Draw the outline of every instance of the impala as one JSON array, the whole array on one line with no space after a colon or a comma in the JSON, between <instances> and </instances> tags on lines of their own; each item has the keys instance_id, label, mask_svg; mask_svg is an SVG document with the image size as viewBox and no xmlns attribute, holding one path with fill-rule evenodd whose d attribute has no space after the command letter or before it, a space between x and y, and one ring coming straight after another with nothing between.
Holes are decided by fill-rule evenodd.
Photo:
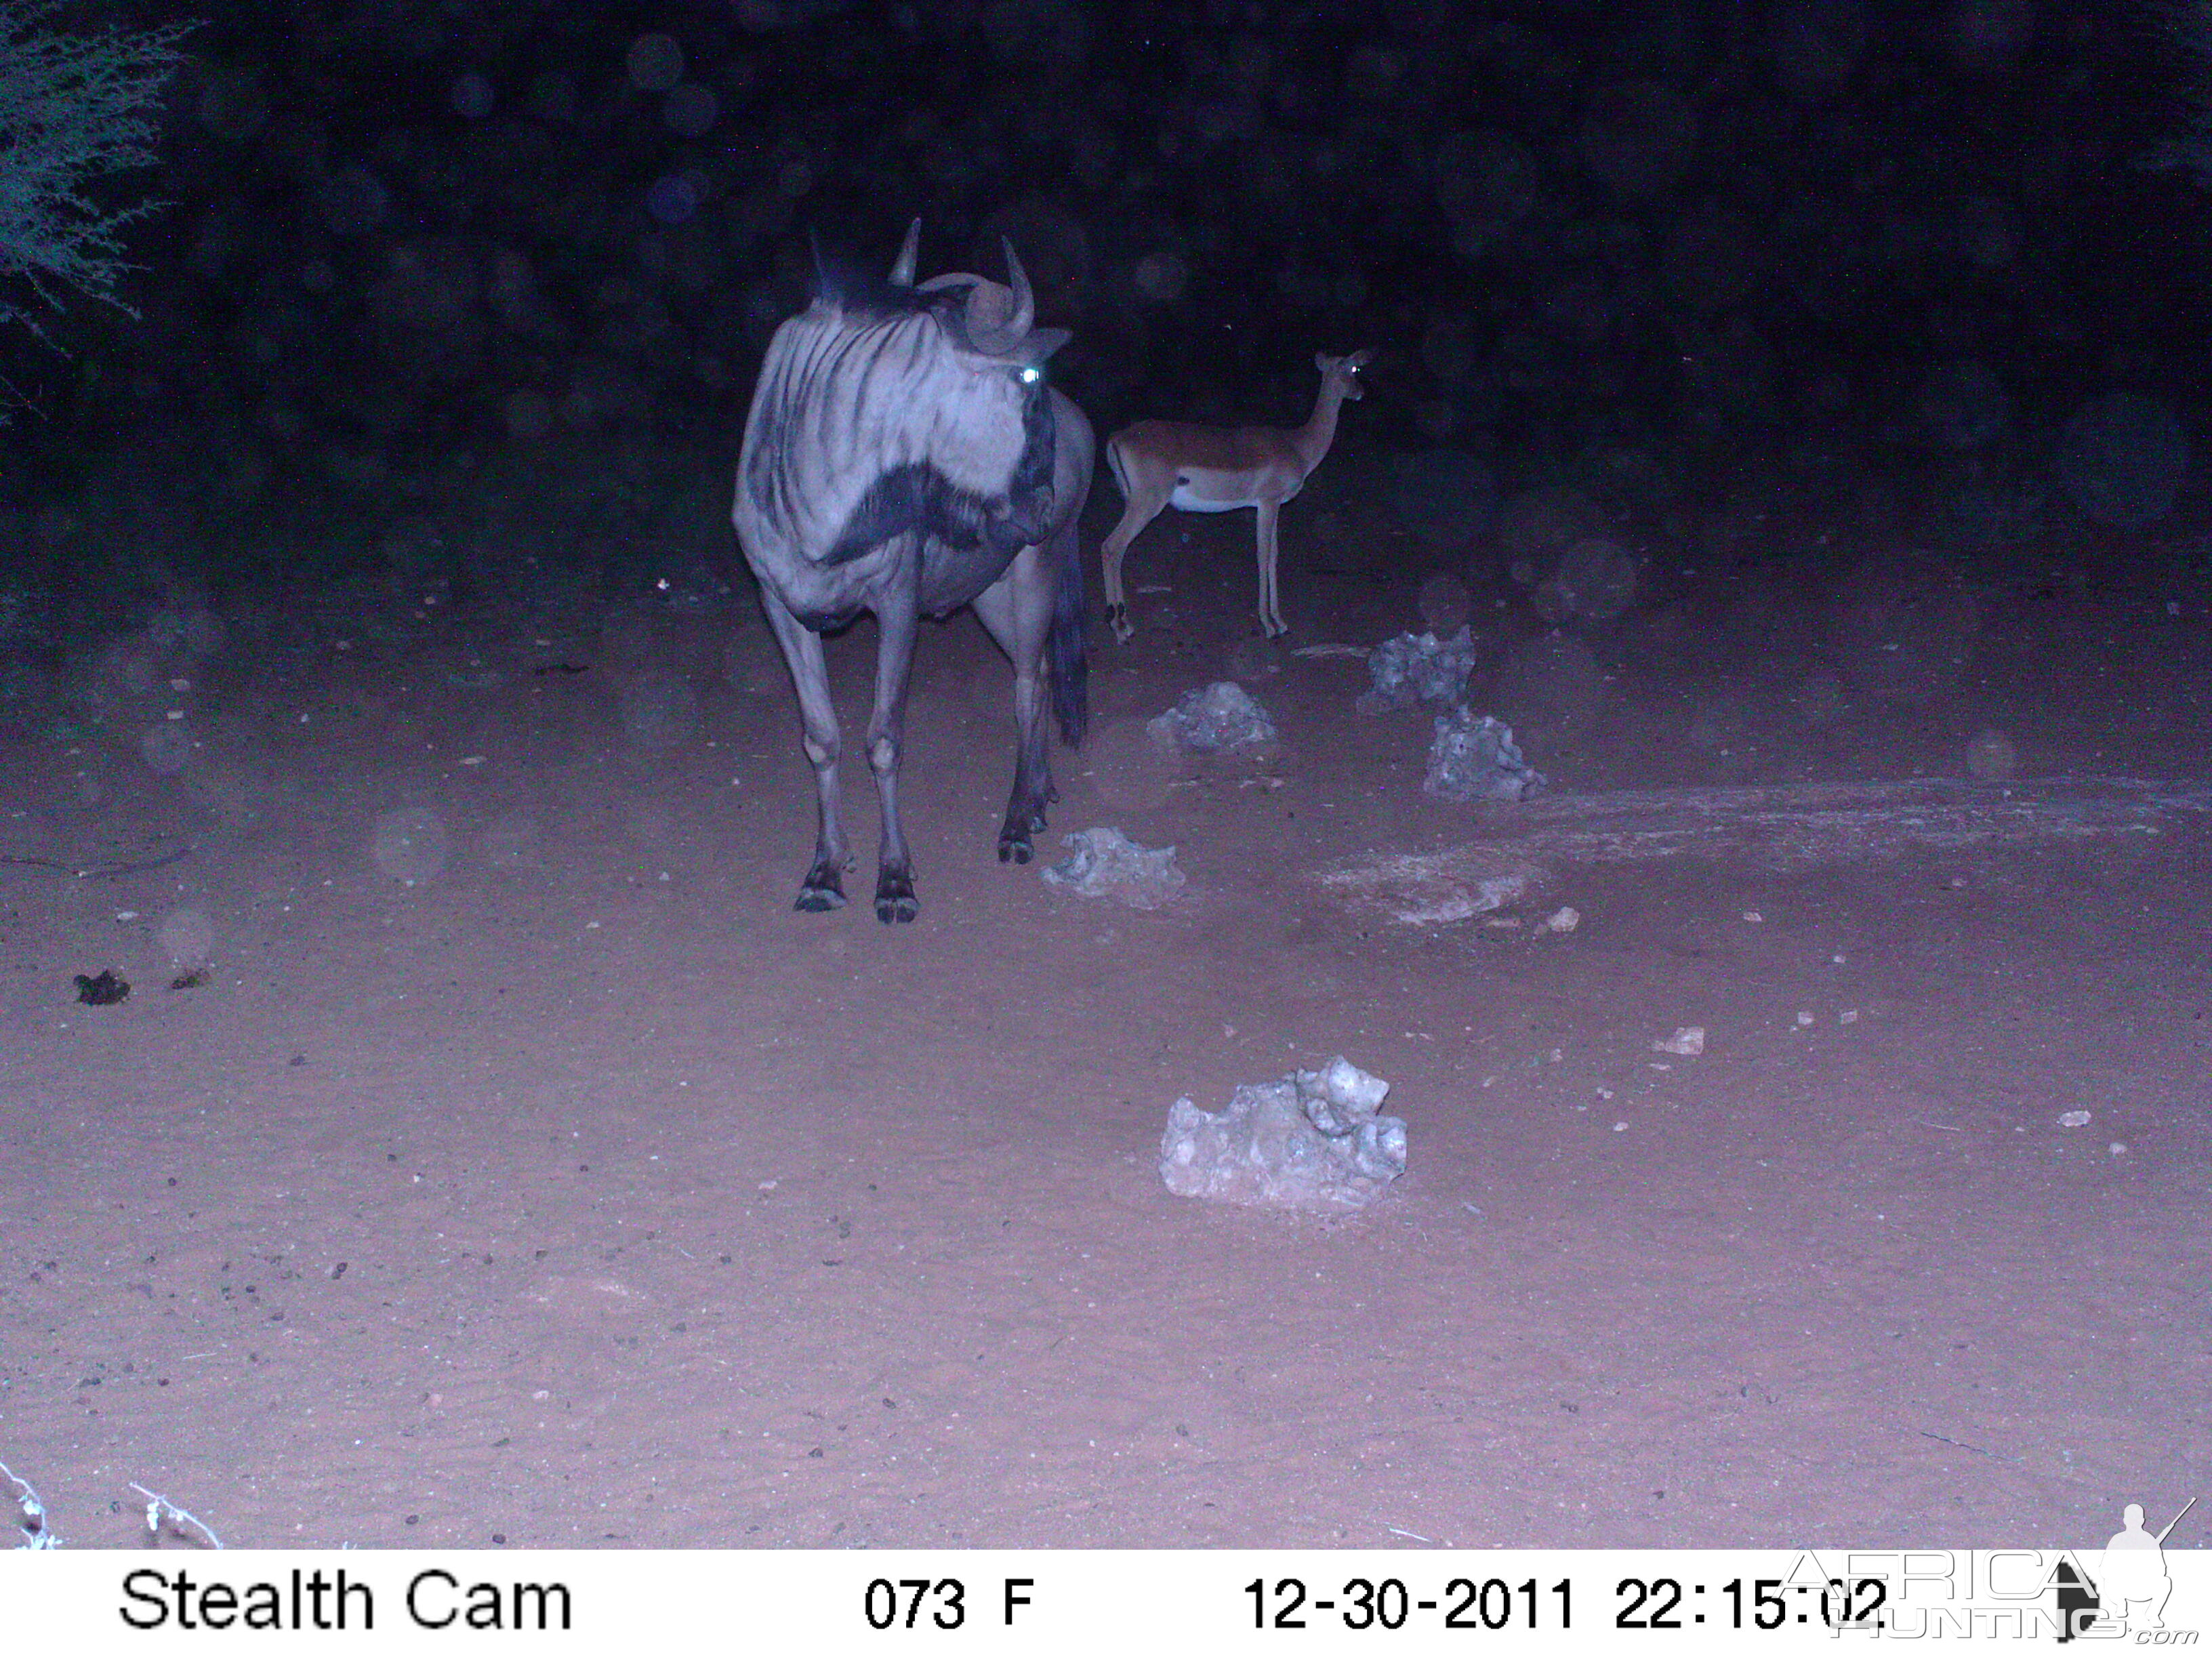
<instances>
[{"instance_id":1,"label":"impala","mask_svg":"<svg viewBox=\"0 0 2212 1659\"><path fill-rule=\"evenodd\" d=\"M1322 380L1311 416L1303 427L1292 429L1254 427L1223 428L1161 421L1139 422L1116 433L1107 443L1107 463L1126 500L1124 514L1103 544L1103 570L1109 623L1119 641L1133 635L1121 578L1122 560L1134 538L1167 507L1206 514L1256 507L1259 614L1264 634L1271 639L1289 632L1279 610L1278 522L1280 506L1295 496L1332 446L1341 402L1364 396L1358 377L1371 354L1361 349L1343 357L1316 354Z\"/></svg>"}]
</instances>

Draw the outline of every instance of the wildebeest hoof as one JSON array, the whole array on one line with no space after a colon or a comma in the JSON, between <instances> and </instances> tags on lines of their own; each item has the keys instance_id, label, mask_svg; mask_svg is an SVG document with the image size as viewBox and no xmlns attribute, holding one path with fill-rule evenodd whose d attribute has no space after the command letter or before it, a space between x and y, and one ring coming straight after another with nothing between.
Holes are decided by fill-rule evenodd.
<instances>
[{"instance_id":1,"label":"wildebeest hoof","mask_svg":"<svg viewBox=\"0 0 2212 1659\"><path fill-rule=\"evenodd\" d=\"M875 908L878 919L882 924L910 923L915 920L919 909L909 870L902 865L880 867L875 897Z\"/></svg>"},{"instance_id":2,"label":"wildebeest hoof","mask_svg":"<svg viewBox=\"0 0 2212 1659\"><path fill-rule=\"evenodd\" d=\"M846 902L838 865L826 858L820 858L806 873L793 908L802 912L818 913L842 908Z\"/></svg>"},{"instance_id":3,"label":"wildebeest hoof","mask_svg":"<svg viewBox=\"0 0 2212 1659\"><path fill-rule=\"evenodd\" d=\"M998 848L998 858L1002 864L1011 862L1025 865L1030 861L1034 854L1032 843L1027 836L1007 834L1001 836Z\"/></svg>"}]
</instances>

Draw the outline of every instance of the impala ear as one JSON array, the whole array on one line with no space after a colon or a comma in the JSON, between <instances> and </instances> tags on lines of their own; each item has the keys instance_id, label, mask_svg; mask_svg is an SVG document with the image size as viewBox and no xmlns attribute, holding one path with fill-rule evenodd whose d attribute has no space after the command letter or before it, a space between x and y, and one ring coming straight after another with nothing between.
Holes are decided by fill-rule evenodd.
<instances>
[{"instance_id":1,"label":"impala ear","mask_svg":"<svg viewBox=\"0 0 2212 1659\"><path fill-rule=\"evenodd\" d=\"M1328 371L1329 361L1326 354L1316 350L1314 362L1317 369L1325 374Z\"/></svg>"}]
</instances>

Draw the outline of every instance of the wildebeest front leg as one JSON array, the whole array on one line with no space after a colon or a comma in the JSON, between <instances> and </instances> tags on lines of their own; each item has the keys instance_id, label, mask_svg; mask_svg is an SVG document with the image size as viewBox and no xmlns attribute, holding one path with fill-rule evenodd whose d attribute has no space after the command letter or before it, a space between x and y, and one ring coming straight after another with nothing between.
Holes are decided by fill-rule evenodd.
<instances>
[{"instance_id":1,"label":"wildebeest front leg","mask_svg":"<svg viewBox=\"0 0 2212 1659\"><path fill-rule=\"evenodd\" d=\"M881 805L882 834L875 906L878 920L885 923L914 921L919 908L913 887L910 854L903 835L898 808L898 775L905 709L919 623L916 597L909 585L882 596L876 607L879 633L875 705L868 731L868 757Z\"/></svg>"},{"instance_id":2,"label":"wildebeest front leg","mask_svg":"<svg viewBox=\"0 0 2212 1659\"><path fill-rule=\"evenodd\" d=\"M802 720L805 750L816 777L819 823L814 859L793 908L818 913L841 908L846 902L841 877L851 860L842 823L839 767L841 737L831 696L820 637L800 624L772 593L763 594L766 614L794 683Z\"/></svg>"},{"instance_id":3,"label":"wildebeest front leg","mask_svg":"<svg viewBox=\"0 0 2212 1659\"><path fill-rule=\"evenodd\" d=\"M1047 828L1046 807L1058 798L1050 771L1043 659L1055 598L1054 573L1043 550L1031 546L1019 554L1006 574L973 603L976 614L1012 663L1018 749L1015 777L998 844L1000 860L1027 864L1035 854L1031 837Z\"/></svg>"}]
</instances>

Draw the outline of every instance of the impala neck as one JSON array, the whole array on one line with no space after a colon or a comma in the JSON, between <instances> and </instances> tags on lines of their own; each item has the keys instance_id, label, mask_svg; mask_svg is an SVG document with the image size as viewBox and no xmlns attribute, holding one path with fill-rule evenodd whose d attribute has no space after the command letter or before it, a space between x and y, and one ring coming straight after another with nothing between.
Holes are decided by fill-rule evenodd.
<instances>
[{"instance_id":1,"label":"impala neck","mask_svg":"<svg viewBox=\"0 0 2212 1659\"><path fill-rule=\"evenodd\" d=\"M1329 451L1335 434L1344 391L1335 377L1325 377L1310 419L1295 434L1306 472L1310 474Z\"/></svg>"}]
</instances>

